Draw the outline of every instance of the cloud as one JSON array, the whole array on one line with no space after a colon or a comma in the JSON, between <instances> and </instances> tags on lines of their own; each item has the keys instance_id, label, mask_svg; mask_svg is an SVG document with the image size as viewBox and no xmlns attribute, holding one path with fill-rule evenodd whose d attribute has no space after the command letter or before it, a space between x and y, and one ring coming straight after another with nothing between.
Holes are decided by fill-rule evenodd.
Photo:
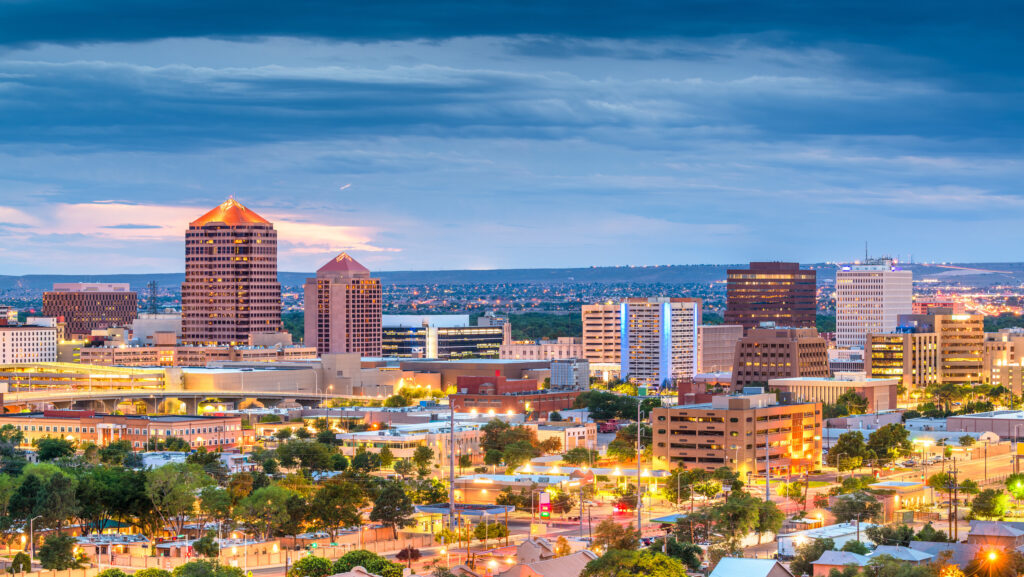
<instances>
[{"instance_id":1,"label":"cloud","mask_svg":"<svg viewBox=\"0 0 1024 577\"><path fill-rule=\"evenodd\" d=\"M144 224L122 223L124 224L108 225L103 226L100 228L115 229L158 229L161 227L157 225Z\"/></svg>"}]
</instances>

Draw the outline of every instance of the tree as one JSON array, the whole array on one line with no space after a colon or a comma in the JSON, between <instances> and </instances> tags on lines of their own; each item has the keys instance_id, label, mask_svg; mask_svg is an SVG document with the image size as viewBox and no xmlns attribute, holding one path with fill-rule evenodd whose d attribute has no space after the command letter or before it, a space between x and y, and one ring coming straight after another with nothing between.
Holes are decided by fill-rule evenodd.
<instances>
[{"instance_id":1,"label":"tree","mask_svg":"<svg viewBox=\"0 0 1024 577\"><path fill-rule=\"evenodd\" d=\"M1024 499L1024 473L1017 473L1009 475L1006 479L1005 484L1007 489L1013 497L1017 501Z\"/></svg>"},{"instance_id":2,"label":"tree","mask_svg":"<svg viewBox=\"0 0 1024 577\"><path fill-rule=\"evenodd\" d=\"M757 528L760 515L759 508L759 500L741 491L732 493L723 502L713 507L711 513L715 521L715 531L721 535L729 551L737 551L741 540Z\"/></svg>"},{"instance_id":3,"label":"tree","mask_svg":"<svg viewBox=\"0 0 1024 577\"><path fill-rule=\"evenodd\" d=\"M98 450L98 455L101 462L108 465L121 466L128 466L128 463L138 458L130 441L123 439L109 443Z\"/></svg>"},{"instance_id":4,"label":"tree","mask_svg":"<svg viewBox=\"0 0 1024 577\"><path fill-rule=\"evenodd\" d=\"M376 500L370 515L370 520L381 523L392 528L394 538L398 539L398 528L413 526L415 522L412 517L415 510L411 500L404 490L404 486L400 483L392 481L385 484Z\"/></svg>"},{"instance_id":5,"label":"tree","mask_svg":"<svg viewBox=\"0 0 1024 577\"><path fill-rule=\"evenodd\" d=\"M650 550L655 551L662 551L670 556L679 560L688 568L695 571L700 569L702 562L702 558L704 551L700 546L695 544L681 541L677 539L668 539L667 544L664 538L660 538L651 543Z\"/></svg>"},{"instance_id":6,"label":"tree","mask_svg":"<svg viewBox=\"0 0 1024 577\"><path fill-rule=\"evenodd\" d=\"M842 523L857 519L861 522L865 522L870 521L878 516L881 512L882 505L870 494L863 492L857 492L849 495L845 495L838 497L832 507L832 512L838 523Z\"/></svg>"},{"instance_id":7,"label":"tree","mask_svg":"<svg viewBox=\"0 0 1024 577\"><path fill-rule=\"evenodd\" d=\"M39 549L38 554L43 569L57 570L76 569L81 567L81 559L75 556L75 550L76 538L63 535L48 535Z\"/></svg>"},{"instance_id":8,"label":"tree","mask_svg":"<svg viewBox=\"0 0 1024 577\"><path fill-rule=\"evenodd\" d=\"M970 479L966 479L959 483L958 491L965 494L970 495L976 495L980 493L980 486L974 480Z\"/></svg>"},{"instance_id":9,"label":"tree","mask_svg":"<svg viewBox=\"0 0 1024 577\"><path fill-rule=\"evenodd\" d=\"M542 454L549 455L560 453L562 448L562 443L560 439L556 437L550 437L541 441L540 441L537 447Z\"/></svg>"},{"instance_id":10,"label":"tree","mask_svg":"<svg viewBox=\"0 0 1024 577\"><path fill-rule=\"evenodd\" d=\"M458 455L458 459L457 463L461 474L467 468L472 467L472 459L471 455L467 454Z\"/></svg>"},{"instance_id":11,"label":"tree","mask_svg":"<svg viewBox=\"0 0 1024 577\"><path fill-rule=\"evenodd\" d=\"M958 442L960 446L965 447L969 447L974 445L976 441L972 436L968 435L964 435L958 438Z\"/></svg>"},{"instance_id":12,"label":"tree","mask_svg":"<svg viewBox=\"0 0 1024 577\"><path fill-rule=\"evenodd\" d=\"M509 534L507 526L494 522L481 522L474 527L473 532L473 536L478 540L483 542L486 549L486 544L489 539L498 539L506 537Z\"/></svg>"},{"instance_id":13,"label":"tree","mask_svg":"<svg viewBox=\"0 0 1024 577\"><path fill-rule=\"evenodd\" d=\"M529 443L524 441L518 441L508 446L503 452L503 459L508 470L511 471L517 468L539 454L539 450Z\"/></svg>"},{"instance_id":14,"label":"tree","mask_svg":"<svg viewBox=\"0 0 1024 577\"><path fill-rule=\"evenodd\" d=\"M10 565L7 569L9 573L27 573L32 571L31 560L27 554L23 551L16 554L13 558Z\"/></svg>"},{"instance_id":15,"label":"tree","mask_svg":"<svg viewBox=\"0 0 1024 577\"><path fill-rule=\"evenodd\" d=\"M855 540L852 540L845 542L840 550L842 551L849 552L861 555L867 555L871 550L865 543Z\"/></svg>"},{"instance_id":16,"label":"tree","mask_svg":"<svg viewBox=\"0 0 1024 577\"><path fill-rule=\"evenodd\" d=\"M413 561L420 559L421 555L420 550L412 547L405 547L396 554L396 558L401 561L405 561L410 568Z\"/></svg>"},{"instance_id":17,"label":"tree","mask_svg":"<svg viewBox=\"0 0 1024 577\"><path fill-rule=\"evenodd\" d=\"M777 494L785 497L795 502L802 504L805 500L805 484L798 481L796 481L789 483L780 483L777 489Z\"/></svg>"},{"instance_id":18,"label":"tree","mask_svg":"<svg viewBox=\"0 0 1024 577\"><path fill-rule=\"evenodd\" d=\"M333 574L349 572L356 566L360 566L373 574L381 575L383 577L400 577L402 574L402 566L394 563L374 553L364 550L355 550L347 553L334 562L332 569Z\"/></svg>"},{"instance_id":19,"label":"tree","mask_svg":"<svg viewBox=\"0 0 1024 577\"><path fill-rule=\"evenodd\" d=\"M232 501L237 501L229 490L212 485L203 488L200 492L199 505L199 510L200 514L196 517L197 523L201 528L208 522L212 520L223 523L231 519Z\"/></svg>"},{"instance_id":20,"label":"tree","mask_svg":"<svg viewBox=\"0 0 1024 577\"><path fill-rule=\"evenodd\" d=\"M279 485L271 485L253 491L250 495L241 500L236 508L236 514L251 530L264 540L268 539L293 520L289 506L289 502L292 497L297 495L292 491Z\"/></svg>"},{"instance_id":21,"label":"tree","mask_svg":"<svg viewBox=\"0 0 1024 577\"><path fill-rule=\"evenodd\" d=\"M554 422L559 422L563 421L563 417L558 411L554 411L549 414L548 420Z\"/></svg>"},{"instance_id":22,"label":"tree","mask_svg":"<svg viewBox=\"0 0 1024 577\"><path fill-rule=\"evenodd\" d=\"M310 439L312 435L308 429L304 427L300 427L295 432L295 437L299 439L306 440Z\"/></svg>"},{"instance_id":23,"label":"tree","mask_svg":"<svg viewBox=\"0 0 1024 577\"><path fill-rule=\"evenodd\" d=\"M413 464L420 469L428 469L435 455L433 449L425 445L421 445L415 449L412 458Z\"/></svg>"},{"instance_id":24,"label":"tree","mask_svg":"<svg viewBox=\"0 0 1024 577\"><path fill-rule=\"evenodd\" d=\"M313 496L310 502L311 519L318 530L327 531L334 540L338 527L349 527L361 525L363 521L358 510L366 503L366 496L362 487L357 483L340 478L334 478L325 482Z\"/></svg>"},{"instance_id":25,"label":"tree","mask_svg":"<svg viewBox=\"0 0 1024 577\"><path fill-rule=\"evenodd\" d=\"M790 564L790 570L793 575L813 575L813 567L812 563L820 558L825 551L834 550L835 547L834 540L830 538L819 538L810 540L803 544L796 547L794 558Z\"/></svg>"},{"instance_id":26,"label":"tree","mask_svg":"<svg viewBox=\"0 0 1024 577\"><path fill-rule=\"evenodd\" d=\"M639 545L639 533L631 523L627 528L609 518L602 521L594 528L593 544L598 547L608 550L614 549L621 550L630 550L637 549Z\"/></svg>"},{"instance_id":27,"label":"tree","mask_svg":"<svg viewBox=\"0 0 1024 577\"><path fill-rule=\"evenodd\" d=\"M775 503L771 501L760 501L757 508L758 516L754 530L758 535L758 544L760 544L762 536L767 533L778 534L785 518L785 514L781 511Z\"/></svg>"},{"instance_id":28,"label":"tree","mask_svg":"<svg viewBox=\"0 0 1024 577\"><path fill-rule=\"evenodd\" d=\"M827 453L826 461L828 465L835 467L841 471L854 469L860 466L862 460L866 454L867 450L863 435L860 431L851 431L841 434L835 444Z\"/></svg>"},{"instance_id":29,"label":"tree","mask_svg":"<svg viewBox=\"0 0 1024 577\"><path fill-rule=\"evenodd\" d=\"M243 577L243 572L241 568L222 565L215 561L199 560L186 563L175 568L171 573L172 577Z\"/></svg>"},{"instance_id":30,"label":"tree","mask_svg":"<svg viewBox=\"0 0 1024 577\"><path fill-rule=\"evenodd\" d=\"M937 542L948 542L949 539L945 532L934 529L931 523L928 523L915 535L914 540L920 541Z\"/></svg>"},{"instance_id":31,"label":"tree","mask_svg":"<svg viewBox=\"0 0 1024 577\"><path fill-rule=\"evenodd\" d=\"M396 474L403 478L403 479L412 475L414 471L414 467L411 461L407 459L400 459L395 462L393 468Z\"/></svg>"},{"instance_id":32,"label":"tree","mask_svg":"<svg viewBox=\"0 0 1024 577\"><path fill-rule=\"evenodd\" d=\"M974 517L982 517L992 519L998 519L1004 516L1009 507L1009 496L999 490L993 489L985 489L978 494L974 499L971 506L971 515Z\"/></svg>"},{"instance_id":33,"label":"tree","mask_svg":"<svg viewBox=\"0 0 1024 577\"><path fill-rule=\"evenodd\" d=\"M199 465L186 463L170 463L147 472L146 477L145 489L155 511L166 524L171 526L175 534L181 534L189 517L193 512L197 495L203 488L214 484L213 479L203 471Z\"/></svg>"},{"instance_id":34,"label":"tree","mask_svg":"<svg viewBox=\"0 0 1024 577\"><path fill-rule=\"evenodd\" d=\"M97 577L127 577L129 576L120 569L115 568L111 568L102 571L97 574Z\"/></svg>"},{"instance_id":35,"label":"tree","mask_svg":"<svg viewBox=\"0 0 1024 577\"><path fill-rule=\"evenodd\" d=\"M39 508L37 512L41 517L42 525L55 529L58 533L62 533L65 522L70 518L77 515L79 510L73 480L67 475L61 473L52 476L44 486L39 502Z\"/></svg>"},{"instance_id":36,"label":"tree","mask_svg":"<svg viewBox=\"0 0 1024 577\"><path fill-rule=\"evenodd\" d=\"M75 443L70 440L58 437L36 438L33 443L37 450L37 456L39 460L45 462L73 456L75 453Z\"/></svg>"},{"instance_id":37,"label":"tree","mask_svg":"<svg viewBox=\"0 0 1024 577\"><path fill-rule=\"evenodd\" d=\"M289 427L285 427L276 431L274 435L279 441L284 441L292 437L292 429Z\"/></svg>"},{"instance_id":38,"label":"tree","mask_svg":"<svg viewBox=\"0 0 1024 577\"><path fill-rule=\"evenodd\" d=\"M197 555L205 557L217 557L220 550L219 545L216 539L216 533L212 531L208 531L203 537L194 541L192 546Z\"/></svg>"},{"instance_id":39,"label":"tree","mask_svg":"<svg viewBox=\"0 0 1024 577\"><path fill-rule=\"evenodd\" d=\"M325 558L311 555L298 559L287 573L287 577L326 577L332 574L333 566L332 562Z\"/></svg>"},{"instance_id":40,"label":"tree","mask_svg":"<svg viewBox=\"0 0 1024 577\"><path fill-rule=\"evenodd\" d=\"M391 467L394 463L395 458L393 453L389 447L383 447L379 453L380 462L382 467L386 469Z\"/></svg>"},{"instance_id":41,"label":"tree","mask_svg":"<svg viewBox=\"0 0 1024 577\"><path fill-rule=\"evenodd\" d=\"M566 452L562 457L562 460L568 464L576 466L585 465L592 465L599 457L598 451L583 447L576 447Z\"/></svg>"},{"instance_id":42,"label":"tree","mask_svg":"<svg viewBox=\"0 0 1024 577\"><path fill-rule=\"evenodd\" d=\"M559 536L555 543L553 552L555 557L563 557L568 555L572 553L571 547L567 539L563 536Z\"/></svg>"},{"instance_id":43,"label":"tree","mask_svg":"<svg viewBox=\"0 0 1024 577\"><path fill-rule=\"evenodd\" d=\"M907 455L911 451L910 432L901 424L887 424L870 433L866 446L868 452L875 455L884 462L888 462L902 455Z\"/></svg>"},{"instance_id":44,"label":"tree","mask_svg":"<svg viewBox=\"0 0 1024 577\"><path fill-rule=\"evenodd\" d=\"M649 550L640 551L611 549L599 558L591 561L586 565L579 577L630 577L634 576L647 577L686 577L686 569L680 561L666 555Z\"/></svg>"},{"instance_id":45,"label":"tree","mask_svg":"<svg viewBox=\"0 0 1024 577\"><path fill-rule=\"evenodd\" d=\"M399 395L393 395L384 400L383 406L386 407L395 408L406 407L410 405L411 401L403 395L397 394Z\"/></svg>"},{"instance_id":46,"label":"tree","mask_svg":"<svg viewBox=\"0 0 1024 577\"><path fill-rule=\"evenodd\" d=\"M870 540L878 545L887 545L904 547L908 547L911 540L914 540L914 532L912 528L906 525L877 525L869 527L863 532Z\"/></svg>"},{"instance_id":47,"label":"tree","mask_svg":"<svg viewBox=\"0 0 1024 577\"><path fill-rule=\"evenodd\" d=\"M157 568L140 569L134 573L134 577L171 577L171 573L165 570Z\"/></svg>"}]
</instances>

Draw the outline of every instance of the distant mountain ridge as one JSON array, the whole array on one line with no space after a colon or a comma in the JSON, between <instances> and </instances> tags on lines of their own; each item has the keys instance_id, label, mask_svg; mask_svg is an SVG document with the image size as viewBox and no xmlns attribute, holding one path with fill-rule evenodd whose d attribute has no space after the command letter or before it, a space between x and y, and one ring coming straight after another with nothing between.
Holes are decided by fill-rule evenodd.
<instances>
[{"instance_id":1,"label":"distant mountain ridge","mask_svg":"<svg viewBox=\"0 0 1024 577\"><path fill-rule=\"evenodd\" d=\"M540 284L591 283L680 284L720 282L726 280L726 271L731 268L744 268L748 264L631 266L607 267L515 269L416 271L374 271L373 275L382 279L385 284L407 285L418 284L483 284L516 283ZM915 280L925 278L955 282L970 286L987 286L995 284L1024 283L1024 262L1018 263L970 263L941 265L905 264L901 266L913 271ZM164 289L180 286L184 279L184 273L153 273L147 274L71 275L44 275L0 276L0 291L23 289L32 292L48 290L55 282L96 282L129 283L134 290L142 291L148 282L155 281ZM305 278L313 276L313 272L279 272L279 280L285 286L294 287L302 284ZM819 282L834 282L836 266L824 263L814 263L802 266L817 269Z\"/></svg>"}]
</instances>

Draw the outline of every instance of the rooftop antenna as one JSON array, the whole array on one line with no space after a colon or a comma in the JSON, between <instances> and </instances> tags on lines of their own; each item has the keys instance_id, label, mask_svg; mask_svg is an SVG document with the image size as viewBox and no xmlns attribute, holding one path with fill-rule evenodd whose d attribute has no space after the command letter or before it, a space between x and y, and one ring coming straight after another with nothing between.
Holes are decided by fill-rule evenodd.
<instances>
[{"instance_id":1,"label":"rooftop antenna","mask_svg":"<svg viewBox=\"0 0 1024 577\"><path fill-rule=\"evenodd\" d=\"M868 241L865 241L865 262L866 264L869 259L868 244Z\"/></svg>"}]
</instances>

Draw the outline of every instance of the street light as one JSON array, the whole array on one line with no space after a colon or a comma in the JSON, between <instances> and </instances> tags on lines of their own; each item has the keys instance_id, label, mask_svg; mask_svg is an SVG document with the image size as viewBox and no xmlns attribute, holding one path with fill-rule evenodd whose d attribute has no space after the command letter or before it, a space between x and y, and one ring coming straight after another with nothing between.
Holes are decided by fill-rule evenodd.
<instances>
[{"instance_id":1,"label":"street light","mask_svg":"<svg viewBox=\"0 0 1024 577\"><path fill-rule=\"evenodd\" d=\"M30 525L30 529L29 538L31 551L30 555L30 559L35 559L34 534L34 528L33 524L35 520L42 516L40 515L30 519L29 523Z\"/></svg>"}]
</instances>

